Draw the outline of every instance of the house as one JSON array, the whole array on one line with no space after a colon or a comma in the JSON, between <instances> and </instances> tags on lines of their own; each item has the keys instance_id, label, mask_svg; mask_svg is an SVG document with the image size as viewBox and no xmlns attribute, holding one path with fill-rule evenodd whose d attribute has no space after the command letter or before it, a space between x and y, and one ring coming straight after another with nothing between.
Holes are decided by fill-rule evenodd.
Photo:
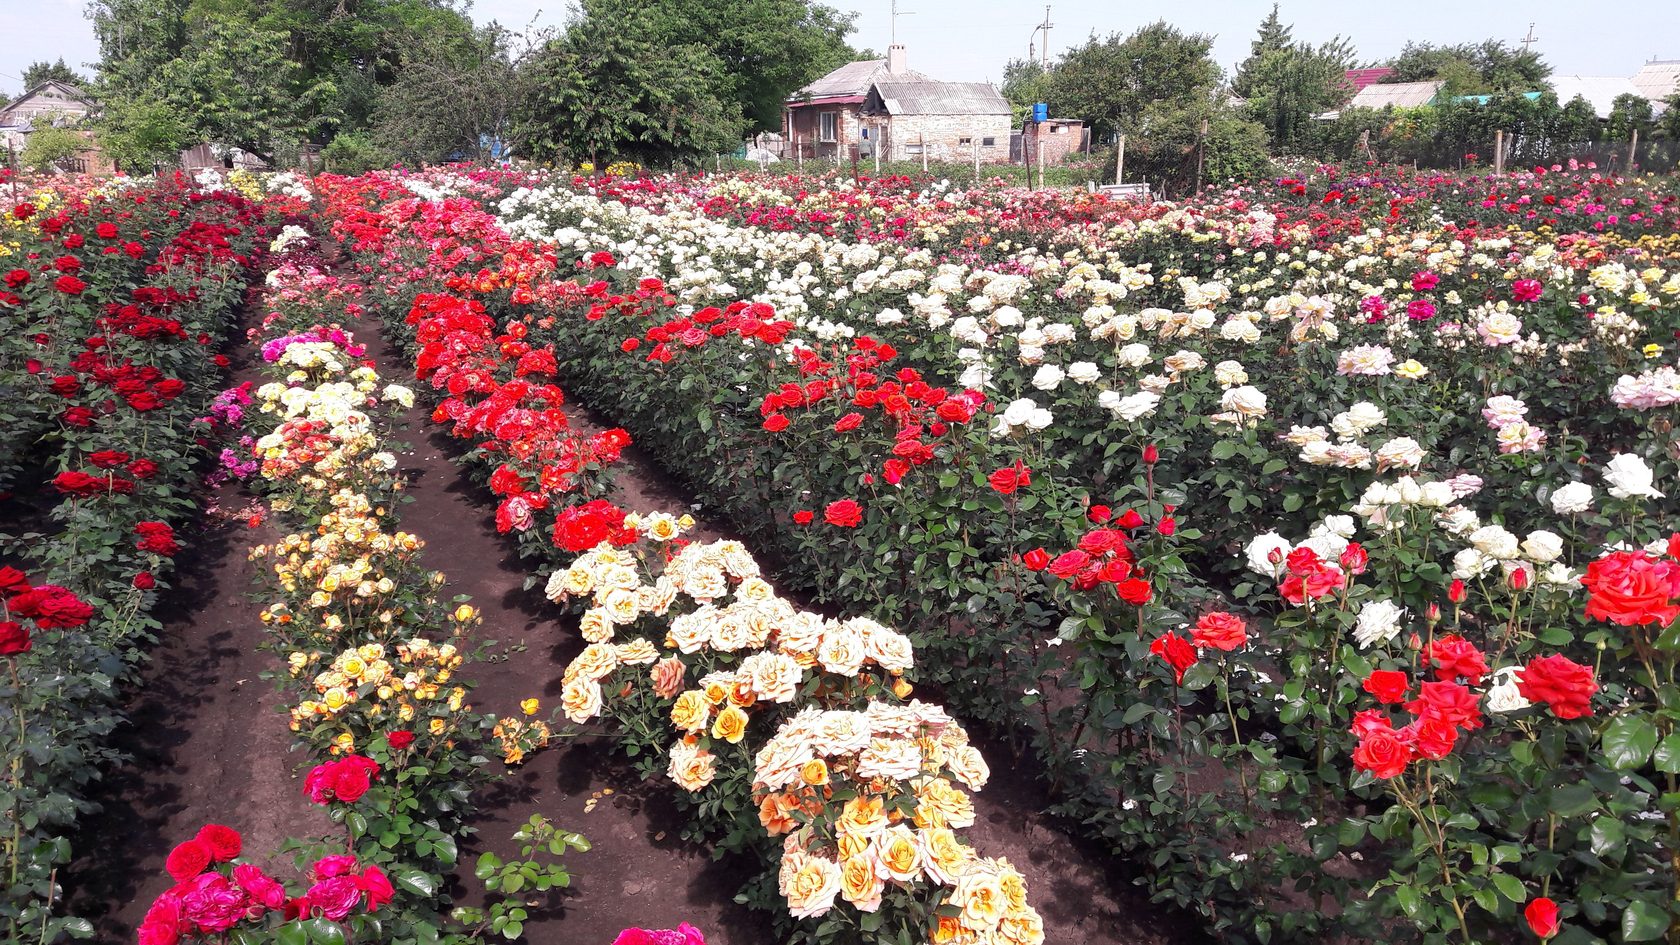
<instances>
[{"instance_id":1,"label":"house","mask_svg":"<svg viewBox=\"0 0 1680 945\"><path fill-rule=\"evenodd\" d=\"M1384 67L1364 68L1346 70L1344 76L1348 88L1355 94L1367 87L1380 82L1395 72L1394 68Z\"/></svg>"},{"instance_id":2,"label":"house","mask_svg":"<svg viewBox=\"0 0 1680 945\"><path fill-rule=\"evenodd\" d=\"M27 90L19 97L0 108L0 146L10 152L21 152L26 145L28 135L44 121L60 126L76 126L94 110L94 105L75 85L50 79ZM109 173L111 168L100 152L90 132L82 131L81 135L87 140L87 146L70 170L77 172Z\"/></svg>"},{"instance_id":3,"label":"house","mask_svg":"<svg viewBox=\"0 0 1680 945\"><path fill-rule=\"evenodd\" d=\"M1655 105L1659 105L1680 90L1680 60L1651 60L1643 65L1629 80L1637 92Z\"/></svg>"},{"instance_id":4,"label":"house","mask_svg":"<svg viewBox=\"0 0 1680 945\"><path fill-rule=\"evenodd\" d=\"M1388 106L1399 108L1421 107L1435 104L1444 82L1436 80L1404 83L1373 83L1359 90L1348 104L1346 108L1369 108L1378 109Z\"/></svg>"},{"instance_id":5,"label":"house","mask_svg":"<svg viewBox=\"0 0 1680 945\"><path fill-rule=\"evenodd\" d=\"M988 83L941 83L908 68L905 46L892 45L886 58L849 63L805 86L786 101L783 130L793 156L841 161L878 155L884 160L919 160L925 151L928 157L943 160L1008 161L1012 123L1010 104Z\"/></svg>"},{"instance_id":6,"label":"house","mask_svg":"<svg viewBox=\"0 0 1680 945\"><path fill-rule=\"evenodd\" d=\"M1076 119L1049 119L1044 122L1034 122L1028 119L1020 136L1020 154L1012 156L1027 163L1036 165L1039 160L1039 138L1043 139L1043 162L1047 165L1059 164L1070 155L1084 150L1087 145L1087 134L1083 121Z\"/></svg>"}]
</instances>

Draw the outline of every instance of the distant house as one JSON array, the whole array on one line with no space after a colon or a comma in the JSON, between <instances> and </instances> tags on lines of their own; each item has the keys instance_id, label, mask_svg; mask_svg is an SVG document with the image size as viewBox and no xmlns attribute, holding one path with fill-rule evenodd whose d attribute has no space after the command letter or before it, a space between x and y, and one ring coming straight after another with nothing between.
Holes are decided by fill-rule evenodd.
<instances>
[{"instance_id":1,"label":"distant house","mask_svg":"<svg viewBox=\"0 0 1680 945\"><path fill-rule=\"evenodd\" d=\"M1085 149L1087 142L1087 134L1083 121L1076 119L1050 119L1041 123L1032 122L1029 117L1020 136L1021 154L1011 155L1013 159L1036 165L1039 159L1039 140L1043 140L1043 160L1046 165L1052 165L1063 161L1070 155Z\"/></svg>"},{"instance_id":2,"label":"distant house","mask_svg":"<svg viewBox=\"0 0 1680 945\"><path fill-rule=\"evenodd\" d=\"M802 88L785 103L783 132L792 153L808 158L839 160L879 156L884 160L918 160L923 153L940 160L971 160L977 155L986 162L1008 161L1012 121L1010 104L988 83L942 83L907 68L905 47L894 44L885 59L848 63Z\"/></svg>"},{"instance_id":3,"label":"distant house","mask_svg":"<svg viewBox=\"0 0 1680 945\"><path fill-rule=\"evenodd\" d=\"M1655 105L1662 103L1680 89L1680 60L1653 60L1646 63L1631 77L1630 81L1638 93L1649 100Z\"/></svg>"},{"instance_id":4,"label":"distant house","mask_svg":"<svg viewBox=\"0 0 1680 945\"><path fill-rule=\"evenodd\" d=\"M61 127L79 125L96 108L91 100L75 85L50 79L27 90L19 97L0 107L0 148L21 152L26 145L28 136L45 121ZM87 141L87 147L78 158L72 170L78 172L108 173L111 167L99 151L91 133L83 130L82 135Z\"/></svg>"},{"instance_id":5,"label":"distant house","mask_svg":"<svg viewBox=\"0 0 1680 945\"><path fill-rule=\"evenodd\" d=\"M1368 86L1378 83L1394 73L1395 69L1387 67L1373 67L1369 68L1346 70L1345 75L1346 82L1351 91L1356 94Z\"/></svg>"},{"instance_id":6,"label":"distant house","mask_svg":"<svg viewBox=\"0 0 1680 945\"><path fill-rule=\"evenodd\" d=\"M1358 91L1348 105L1349 108L1382 108L1388 106L1399 108L1421 107L1436 104L1444 81L1430 81L1395 83L1373 83Z\"/></svg>"}]
</instances>

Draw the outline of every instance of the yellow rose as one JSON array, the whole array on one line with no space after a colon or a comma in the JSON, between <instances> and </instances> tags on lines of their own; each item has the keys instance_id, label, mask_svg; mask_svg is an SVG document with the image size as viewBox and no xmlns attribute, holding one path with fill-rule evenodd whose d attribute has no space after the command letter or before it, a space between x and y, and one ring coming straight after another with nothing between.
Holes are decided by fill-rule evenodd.
<instances>
[{"instance_id":1,"label":"yellow rose","mask_svg":"<svg viewBox=\"0 0 1680 945\"><path fill-rule=\"evenodd\" d=\"M800 767L800 776L803 783L808 786L817 787L828 784L830 780L829 770L824 759L814 758Z\"/></svg>"},{"instance_id":2,"label":"yellow rose","mask_svg":"<svg viewBox=\"0 0 1680 945\"><path fill-rule=\"evenodd\" d=\"M880 863L882 872L889 878L902 883L912 882L920 877L923 857L923 851L914 832L905 825L897 825L887 829L874 841L876 856Z\"/></svg>"},{"instance_id":3,"label":"yellow rose","mask_svg":"<svg viewBox=\"0 0 1680 945\"><path fill-rule=\"evenodd\" d=\"M520 704L520 708L524 715L529 716L535 715L540 709L539 699L533 698L524 699Z\"/></svg>"},{"instance_id":4,"label":"yellow rose","mask_svg":"<svg viewBox=\"0 0 1680 945\"><path fill-rule=\"evenodd\" d=\"M688 690L679 695L672 707L671 722L677 729L691 733L698 733L704 729L710 716L711 705L708 701L704 692L697 690Z\"/></svg>"},{"instance_id":5,"label":"yellow rose","mask_svg":"<svg viewBox=\"0 0 1680 945\"><path fill-rule=\"evenodd\" d=\"M744 737L749 715L732 704L721 711L714 722L711 732L712 737L721 739L731 744L738 744Z\"/></svg>"},{"instance_id":6,"label":"yellow rose","mask_svg":"<svg viewBox=\"0 0 1680 945\"><path fill-rule=\"evenodd\" d=\"M850 832L866 838L873 838L886 828L887 822L881 798L860 795L846 802L837 823L837 828L842 832Z\"/></svg>"},{"instance_id":7,"label":"yellow rose","mask_svg":"<svg viewBox=\"0 0 1680 945\"><path fill-rule=\"evenodd\" d=\"M974 855L973 850L961 844L951 829L943 827L922 829L919 838L923 851L925 872L935 881L945 885L953 885Z\"/></svg>"},{"instance_id":8,"label":"yellow rose","mask_svg":"<svg viewBox=\"0 0 1680 945\"><path fill-rule=\"evenodd\" d=\"M434 735L442 735L446 728L446 720L439 718L433 718L429 724L429 731Z\"/></svg>"},{"instance_id":9,"label":"yellow rose","mask_svg":"<svg viewBox=\"0 0 1680 945\"><path fill-rule=\"evenodd\" d=\"M790 914L797 920L825 914L832 908L835 896L839 893L841 884L841 870L838 864L823 857L812 855L801 850L795 850L785 855L782 870L782 891L787 901Z\"/></svg>"},{"instance_id":10,"label":"yellow rose","mask_svg":"<svg viewBox=\"0 0 1680 945\"><path fill-rule=\"evenodd\" d=\"M990 931L996 927L1008 910L1007 898L996 874L981 861L970 868L959 878L948 902L962 910L960 920L965 927L980 932Z\"/></svg>"},{"instance_id":11,"label":"yellow rose","mask_svg":"<svg viewBox=\"0 0 1680 945\"><path fill-rule=\"evenodd\" d=\"M879 909L885 883L876 871L873 858L863 855L855 855L845 860L841 869L841 896L863 912L873 912Z\"/></svg>"}]
</instances>

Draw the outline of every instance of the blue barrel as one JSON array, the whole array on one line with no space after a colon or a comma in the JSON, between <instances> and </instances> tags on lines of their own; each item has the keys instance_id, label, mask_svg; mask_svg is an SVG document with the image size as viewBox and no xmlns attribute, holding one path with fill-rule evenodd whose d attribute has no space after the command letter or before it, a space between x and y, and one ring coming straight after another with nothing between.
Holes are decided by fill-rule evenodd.
<instances>
[{"instance_id":1,"label":"blue barrel","mask_svg":"<svg viewBox=\"0 0 1680 945\"><path fill-rule=\"evenodd\" d=\"M1034 103L1033 110L1033 121L1036 123L1042 123L1048 121L1048 112L1047 103Z\"/></svg>"}]
</instances>

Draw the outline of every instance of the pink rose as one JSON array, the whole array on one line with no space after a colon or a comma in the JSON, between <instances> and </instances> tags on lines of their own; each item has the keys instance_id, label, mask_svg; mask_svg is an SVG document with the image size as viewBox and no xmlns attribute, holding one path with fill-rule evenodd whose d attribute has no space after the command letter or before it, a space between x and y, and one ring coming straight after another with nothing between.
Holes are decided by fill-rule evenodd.
<instances>
[{"instance_id":1,"label":"pink rose","mask_svg":"<svg viewBox=\"0 0 1680 945\"><path fill-rule=\"evenodd\" d=\"M177 945L181 935L182 907L181 898L171 891L159 896L149 909L137 930L139 945Z\"/></svg>"},{"instance_id":2,"label":"pink rose","mask_svg":"<svg viewBox=\"0 0 1680 945\"><path fill-rule=\"evenodd\" d=\"M312 869L312 875L318 880L322 880L350 874L355 872L359 864L355 856L346 854L325 856L316 861Z\"/></svg>"},{"instance_id":3,"label":"pink rose","mask_svg":"<svg viewBox=\"0 0 1680 945\"><path fill-rule=\"evenodd\" d=\"M686 667L682 660L676 657L667 657L652 667L650 673L656 694L662 698L672 698L682 689Z\"/></svg>"},{"instance_id":4,"label":"pink rose","mask_svg":"<svg viewBox=\"0 0 1680 945\"><path fill-rule=\"evenodd\" d=\"M360 901L362 891L353 876L339 875L318 882L305 894L312 911L319 908L321 916L336 922L346 918Z\"/></svg>"},{"instance_id":5,"label":"pink rose","mask_svg":"<svg viewBox=\"0 0 1680 945\"><path fill-rule=\"evenodd\" d=\"M252 901L270 909L277 909L284 905L286 898L285 890L282 884L267 875L260 867L249 864L239 864L234 867L233 874L235 882L242 888Z\"/></svg>"},{"instance_id":6,"label":"pink rose","mask_svg":"<svg viewBox=\"0 0 1680 945\"><path fill-rule=\"evenodd\" d=\"M213 932L226 931L238 923L249 907L245 894L224 876L219 873L205 873L194 878L188 885L188 890L182 897L182 911L189 920L201 929Z\"/></svg>"}]
</instances>

